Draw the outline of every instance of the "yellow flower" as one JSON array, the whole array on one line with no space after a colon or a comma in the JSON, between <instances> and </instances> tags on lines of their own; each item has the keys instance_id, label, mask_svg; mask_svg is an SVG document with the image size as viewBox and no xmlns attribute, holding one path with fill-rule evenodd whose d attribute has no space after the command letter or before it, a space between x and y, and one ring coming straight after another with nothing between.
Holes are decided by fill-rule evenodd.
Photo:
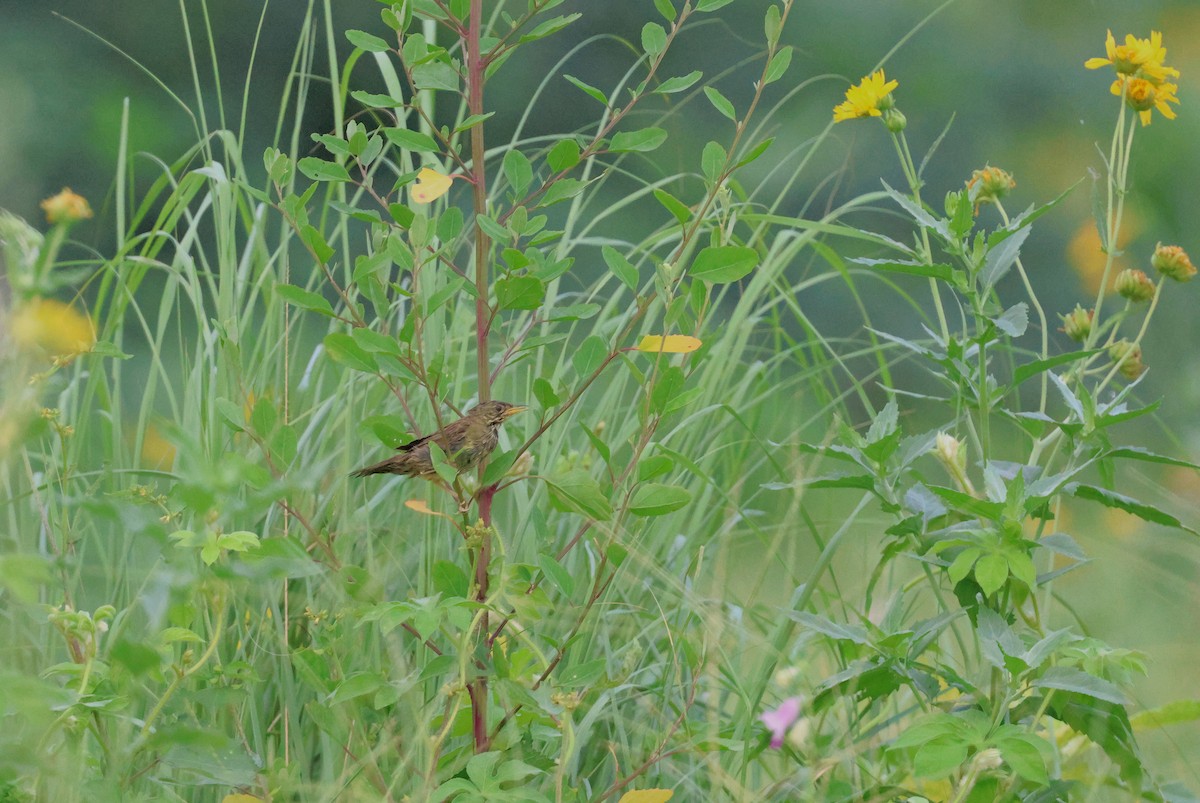
<instances>
[{"instance_id":1,"label":"yellow flower","mask_svg":"<svg viewBox=\"0 0 1200 803\"><path fill-rule=\"evenodd\" d=\"M1179 77L1178 70L1165 66L1166 51L1162 44L1162 33L1152 31L1149 39L1141 39L1129 34L1125 36L1125 44L1118 46L1110 30L1107 35L1106 44L1107 58L1090 58L1085 63L1085 67L1092 70L1110 64L1119 75L1146 79L1155 84L1163 83L1168 77Z\"/></svg>"},{"instance_id":2,"label":"yellow flower","mask_svg":"<svg viewBox=\"0 0 1200 803\"><path fill-rule=\"evenodd\" d=\"M1191 262L1186 252L1180 246L1165 246L1158 242L1150 263L1160 274L1179 282L1187 282L1196 275L1197 269Z\"/></svg>"},{"instance_id":3,"label":"yellow flower","mask_svg":"<svg viewBox=\"0 0 1200 803\"><path fill-rule=\"evenodd\" d=\"M16 308L11 320L11 330L14 340L19 346L42 350L56 356L71 356L89 351L95 343L95 333L91 320L85 315L79 313L71 306L52 299L33 299Z\"/></svg>"},{"instance_id":4,"label":"yellow flower","mask_svg":"<svg viewBox=\"0 0 1200 803\"><path fill-rule=\"evenodd\" d=\"M46 213L47 221L52 224L74 222L92 217L93 213L86 199L65 187L60 193L44 200L39 204Z\"/></svg>"},{"instance_id":5,"label":"yellow flower","mask_svg":"<svg viewBox=\"0 0 1200 803\"><path fill-rule=\"evenodd\" d=\"M413 203L422 204L430 203L448 192L452 184L453 176L447 176L429 168L422 168L418 174L416 183L410 190L410 197Z\"/></svg>"},{"instance_id":6,"label":"yellow flower","mask_svg":"<svg viewBox=\"0 0 1200 803\"><path fill-rule=\"evenodd\" d=\"M1172 83L1155 84L1147 79L1121 76L1112 84L1110 91L1115 95L1124 97L1126 104L1138 112L1143 126L1150 125L1153 108L1158 110L1167 119L1176 119L1176 113L1166 104L1171 103L1179 104L1179 100L1176 96L1177 85Z\"/></svg>"},{"instance_id":7,"label":"yellow flower","mask_svg":"<svg viewBox=\"0 0 1200 803\"><path fill-rule=\"evenodd\" d=\"M887 81L883 69L863 78L859 84L848 89L845 94L846 100L834 107L834 123L852 119L881 116L884 110L891 109L895 102L890 96L891 92L898 87L898 80Z\"/></svg>"},{"instance_id":8,"label":"yellow flower","mask_svg":"<svg viewBox=\"0 0 1200 803\"><path fill-rule=\"evenodd\" d=\"M1015 179L1006 171L989 165L982 169L973 171L971 178L966 182L966 186L977 215L980 204L985 203L995 203L1008 194L1016 185Z\"/></svg>"}]
</instances>

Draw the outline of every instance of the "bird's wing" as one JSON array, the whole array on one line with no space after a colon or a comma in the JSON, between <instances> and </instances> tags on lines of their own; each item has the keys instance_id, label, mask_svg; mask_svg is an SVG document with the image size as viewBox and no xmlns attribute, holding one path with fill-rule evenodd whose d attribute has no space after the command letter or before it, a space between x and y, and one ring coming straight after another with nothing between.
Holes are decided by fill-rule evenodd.
<instances>
[{"instance_id":1,"label":"bird's wing","mask_svg":"<svg viewBox=\"0 0 1200 803\"><path fill-rule=\"evenodd\" d=\"M395 447L397 451L405 452L409 452L429 441L434 436L430 435L427 435L408 442Z\"/></svg>"}]
</instances>

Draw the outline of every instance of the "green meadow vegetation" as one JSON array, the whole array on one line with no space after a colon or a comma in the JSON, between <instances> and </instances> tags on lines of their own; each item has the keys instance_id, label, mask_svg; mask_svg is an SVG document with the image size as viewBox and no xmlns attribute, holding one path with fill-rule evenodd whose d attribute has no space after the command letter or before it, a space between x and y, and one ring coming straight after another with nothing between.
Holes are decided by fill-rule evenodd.
<instances>
[{"instance_id":1,"label":"green meadow vegetation","mask_svg":"<svg viewBox=\"0 0 1200 803\"><path fill-rule=\"evenodd\" d=\"M527 93L512 137L494 137L492 89L516 60L603 9L568 10L562 1L403 0L381 3L373 30L334 30L329 4L309 3L269 149L246 152L247 98L202 93L216 51L191 50L197 98L172 97L194 123L196 144L183 155L132 154L124 118L120 160L105 222L118 232L112 252L88 251L70 235L94 210L70 189L46 200L44 223L0 213L5 278L0 313L0 801L938 801L1195 800L1185 783L1161 775L1138 742L1143 734L1200 718L1194 699L1145 710L1127 692L1149 657L1098 637L1060 590L1063 576L1089 573L1088 540L1070 528L1088 510L1115 511L1159 528L1195 536L1188 512L1129 488L1130 471L1197 470L1184 453L1159 453L1121 427L1173 403L1142 395L1143 343L1164 295L1190 292L1195 269L1182 247L1120 253L1132 165L1182 107L1160 34L1097 41L1095 106L1112 111L1099 174L1027 208L1008 208L1015 179L980 152L953 188L928 186L925 171L956 130L909 142L905 79L872 65L835 99L806 93L787 33L805 11L791 0L652 0L617 84L600 85L566 59ZM1045 302L1023 248L1033 228L1068 196L1090 193L1104 267L1097 295L1061 312ZM460 454L430 448L431 477L349 476L491 399L521 405L482 464L459 471ZM894 161L873 191L799 209L789 188L813 177L822 149L847 125ZM673 47L728 14L761 17L757 35L707 63L681 68ZM594 116L587 129L547 133L530 118L551 82L566 82ZM795 147L778 143L775 114L784 103L821 104L824 123ZM752 91L733 100L716 87L724 63L753 64ZM316 86L332 104L333 128L308 131L304 112ZM858 317L834 333L814 311L836 296ZM695 126L706 128L701 148L676 145Z\"/></svg>"}]
</instances>

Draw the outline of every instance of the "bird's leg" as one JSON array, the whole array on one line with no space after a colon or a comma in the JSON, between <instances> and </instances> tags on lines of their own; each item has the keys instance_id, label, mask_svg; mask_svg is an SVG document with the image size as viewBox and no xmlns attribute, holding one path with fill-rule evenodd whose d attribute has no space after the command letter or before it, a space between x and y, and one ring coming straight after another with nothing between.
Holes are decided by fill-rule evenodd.
<instances>
[{"instance_id":1,"label":"bird's leg","mask_svg":"<svg viewBox=\"0 0 1200 803\"><path fill-rule=\"evenodd\" d=\"M462 514L466 513L469 509L472 502L472 497L464 493L459 477L456 475L453 486L452 492L456 500L458 512Z\"/></svg>"}]
</instances>

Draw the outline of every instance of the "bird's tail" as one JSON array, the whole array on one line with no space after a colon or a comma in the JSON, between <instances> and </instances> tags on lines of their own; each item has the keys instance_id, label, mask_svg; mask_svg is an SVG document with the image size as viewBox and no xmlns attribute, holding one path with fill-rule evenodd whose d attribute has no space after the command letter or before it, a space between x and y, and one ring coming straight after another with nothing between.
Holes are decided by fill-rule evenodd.
<instances>
[{"instance_id":1,"label":"bird's tail","mask_svg":"<svg viewBox=\"0 0 1200 803\"><path fill-rule=\"evenodd\" d=\"M360 478L382 473L390 473L388 470L389 461L385 460L375 464L362 468L351 473L349 476L355 478Z\"/></svg>"}]
</instances>

